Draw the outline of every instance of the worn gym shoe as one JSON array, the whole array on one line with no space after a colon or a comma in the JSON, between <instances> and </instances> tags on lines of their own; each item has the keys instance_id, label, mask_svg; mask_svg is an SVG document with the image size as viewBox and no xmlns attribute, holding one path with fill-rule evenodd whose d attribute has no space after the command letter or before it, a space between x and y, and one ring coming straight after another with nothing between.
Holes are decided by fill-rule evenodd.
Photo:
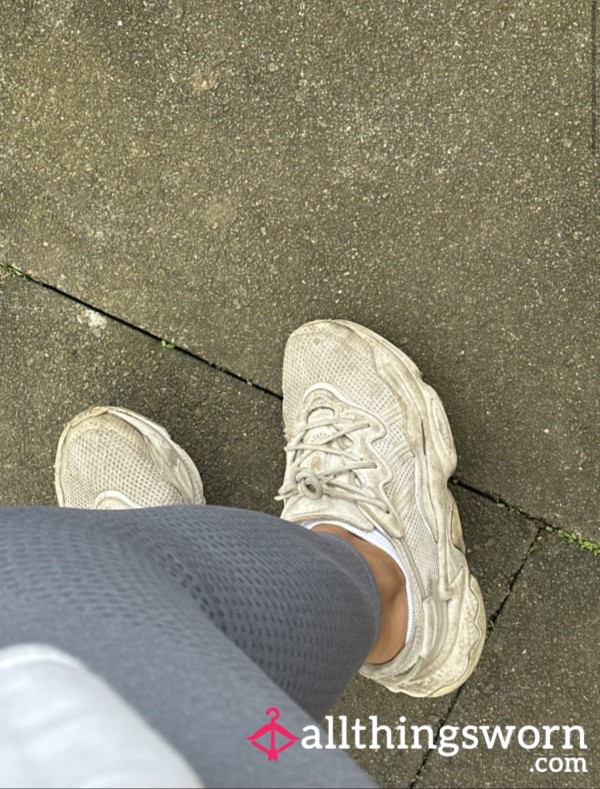
<instances>
[{"instance_id":1,"label":"worn gym shoe","mask_svg":"<svg viewBox=\"0 0 600 789\"><path fill-rule=\"evenodd\" d=\"M200 475L192 460L184 450L172 440L165 429L139 414L122 408L110 407L94 407L79 414L67 424L59 440L55 464L55 487L59 505L67 507L104 510L205 503Z\"/></svg>"},{"instance_id":2,"label":"worn gym shoe","mask_svg":"<svg viewBox=\"0 0 600 789\"><path fill-rule=\"evenodd\" d=\"M456 466L456 451L445 412L437 393L423 381L419 369L404 353L370 330L348 321L322 321L305 324L291 335L286 346L283 371L283 413L288 446L286 475L278 497L285 502L281 518L300 523L339 521L349 524L372 541L376 529L391 545L406 576L411 593L412 632L404 648L388 664L364 664L360 672L394 691L422 697L439 696L453 691L469 677L478 662L485 641L486 623L483 602L478 583L468 570L458 512L447 483Z\"/></svg>"}]
</instances>

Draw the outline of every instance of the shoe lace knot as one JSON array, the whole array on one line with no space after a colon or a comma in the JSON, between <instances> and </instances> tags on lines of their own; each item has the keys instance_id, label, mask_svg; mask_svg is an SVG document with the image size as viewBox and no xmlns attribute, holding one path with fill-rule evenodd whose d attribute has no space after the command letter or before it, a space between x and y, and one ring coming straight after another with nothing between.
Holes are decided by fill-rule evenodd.
<instances>
[{"instance_id":1,"label":"shoe lace knot","mask_svg":"<svg viewBox=\"0 0 600 789\"><path fill-rule=\"evenodd\" d=\"M375 495L364 488L357 471L363 469L375 469L379 466L374 459L366 459L357 452L356 442L351 434L371 427L369 420L331 415L326 417L300 422L285 449L288 456L288 467L285 481L276 499L286 502L292 497L299 496L317 499L327 496L355 503L367 503L387 512L387 504Z\"/></svg>"}]
</instances>

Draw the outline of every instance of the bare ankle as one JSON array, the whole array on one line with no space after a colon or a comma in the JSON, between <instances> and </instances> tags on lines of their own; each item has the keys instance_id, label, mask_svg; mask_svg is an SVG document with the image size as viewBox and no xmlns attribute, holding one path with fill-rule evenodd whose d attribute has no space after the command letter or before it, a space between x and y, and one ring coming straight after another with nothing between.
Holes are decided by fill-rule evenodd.
<instances>
[{"instance_id":1,"label":"bare ankle","mask_svg":"<svg viewBox=\"0 0 600 789\"><path fill-rule=\"evenodd\" d=\"M408 622L408 604L406 592L406 579L397 562L383 550L346 530L342 527L331 524L318 524L312 531L327 532L342 538L359 551L369 566L376 583L380 600L381 622L378 637L366 659L370 663L385 663L392 659L405 645Z\"/></svg>"}]
</instances>

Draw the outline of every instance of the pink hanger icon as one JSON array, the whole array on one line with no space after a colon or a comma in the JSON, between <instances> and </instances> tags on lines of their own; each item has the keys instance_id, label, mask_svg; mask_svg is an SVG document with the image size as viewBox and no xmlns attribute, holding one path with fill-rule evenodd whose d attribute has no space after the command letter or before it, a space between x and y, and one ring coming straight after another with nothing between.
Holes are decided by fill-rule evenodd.
<instances>
[{"instance_id":1,"label":"pink hanger icon","mask_svg":"<svg viewBox=\"0 0 600 789\"><path fill-rule=\"evenodd\" d=\"M272 707L267 709L265 715L272 716L269 722L263 726L252 735L246 738L256 747L267 754L269 761L273 760L277 761L280 753L287 749L299 739L285 728L276 722L280 715L279 709ZM266 734L270 734L270 747L267 748L257 740ZM277 748L276 745L276 733L288 740L284 744Z\"/></svg>"}]
</instances>

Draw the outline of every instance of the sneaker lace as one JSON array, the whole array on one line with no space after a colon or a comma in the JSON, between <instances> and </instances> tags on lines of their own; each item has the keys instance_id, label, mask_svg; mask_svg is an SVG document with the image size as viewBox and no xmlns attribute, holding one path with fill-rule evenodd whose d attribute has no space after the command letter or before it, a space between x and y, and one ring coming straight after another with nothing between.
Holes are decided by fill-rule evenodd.
<instances>
[{"instance_id":1,"label":"sneaker lace","mask_svg":"<svg viewBox=\"0 0 600 789\"><path fill-rule=\"evenodd\" d=\"M370 422L332 417L316 421L300 423L285 450L292 458L284 484L277 493L276 500L284 501L296 495L317 499L325 495L355 503L366 503L388 512L387 504L361 488L356 471L360 469L377 469L377 463L373 460L366 460L361 457L357 458L350 450L348 440L354 448L354 442L349 437L351 433L370 427ZM315 451L341 458L340 463L320 471L307 467L307 462ZM327 432L318 439L310 438L306 435L316 429L332 429L333 433ZM347 475L347 482L340 479L341 475Z\"/></svg>"}]
</instances>

